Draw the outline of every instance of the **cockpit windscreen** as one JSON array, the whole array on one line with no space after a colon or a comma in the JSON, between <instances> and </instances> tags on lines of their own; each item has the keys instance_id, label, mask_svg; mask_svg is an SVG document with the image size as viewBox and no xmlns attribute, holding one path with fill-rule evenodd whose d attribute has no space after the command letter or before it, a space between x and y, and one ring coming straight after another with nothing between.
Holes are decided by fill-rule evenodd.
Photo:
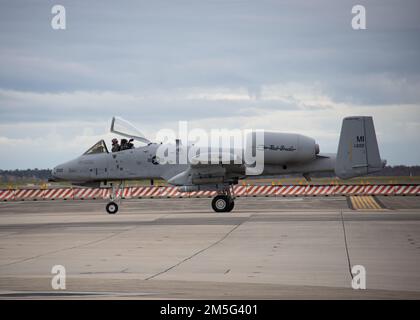
<instances>
[{"instance_id":1,"label":"cockpit windscreen","mask_svg":"<svg viewBox=\"0 0 420 320\"><path fill-rule=\"evenodd\" d=\"M101 140L98 142L90 148L84 153L84 155L95 154L105 153L109 153L109 152L104 141L105 140Z\"/></svg>"}]
</instances>

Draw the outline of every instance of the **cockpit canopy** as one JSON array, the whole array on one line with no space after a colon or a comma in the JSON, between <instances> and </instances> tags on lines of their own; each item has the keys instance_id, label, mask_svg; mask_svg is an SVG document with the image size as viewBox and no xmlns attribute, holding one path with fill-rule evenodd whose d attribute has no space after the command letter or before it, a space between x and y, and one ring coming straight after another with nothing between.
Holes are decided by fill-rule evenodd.
<instances>
[{"instance_id":1,"label":"cockpit canopy","mask_svg":"<svg viewBox=\"0 0 420 320\"><path fill-rule=\"evenodd\" d=\"M128 121L119 117L113 117L112 119L110 132L132 139L142 142L149 145L150 141L140 132L141 131Z\"/></svg>"},{"instance_id":2,"label":"cockpit canopy","mask_svg":"<svg viewBox=\"0 0 420 320\"><path fill-rule=\"evenodd\" d=\"M109 152L106 145L104 140L101 140L95 144L84 153L83 155L87 155L105 153L109 153Z\"/></svg>"}]
</instances>

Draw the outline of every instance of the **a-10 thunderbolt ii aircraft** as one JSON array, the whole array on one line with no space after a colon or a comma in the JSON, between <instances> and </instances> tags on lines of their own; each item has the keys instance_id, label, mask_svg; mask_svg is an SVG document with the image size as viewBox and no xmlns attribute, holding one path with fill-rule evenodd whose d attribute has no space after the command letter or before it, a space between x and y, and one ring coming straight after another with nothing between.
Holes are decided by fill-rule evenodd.
<instances>
[{"instance_id":1,"label":"a-10 thunderbolt ii aircraft","mask_svg":"<svg viewBox=\"0 0 420 320\"><path fill-rule=\"evenodd\" d=\"M105 142L101 140L77 158L53 168L53 181L70 181L76 185L92 187L112 187L110 201L105 208L109 214L117 213L124 181L143 179L165 179L170 185L178 186L180 192L188 192L202 190L218 191L212 202L212 209L217 212L229 212L233 209L235 196L233 187L240 180L252 175L268 176L300 173L309 180L312 173L331 172L343 179L365 175L382 170L386 162L381 160L372 117L362 116L352 116L343 119L337 154L320 153L319 145L311 138L299 134L264 132L261 139L257 139L255 132L250 134L247 144L239 151L239 155L244 154L244 149L250 149L253 155L259 150L262 156L262 166L256 171L256 163L250 164L238 157L238 151L231 148L227 149L218 148L215 156L213 151L193 153L193 157L187 158L186 162L180 162L181 158L190 152L194 145L184 145L177 139L171 143L153 143L137 132L130 123L120 118L112 118L111 132L143 142L143 146L117 152L109 152ZM159 156L159 147L175 154L175 160L162 162ZM117 130L117 124L129 130ZM228 161L221 161L222 158L227 155Z\"/></svg>"}]
</instances>

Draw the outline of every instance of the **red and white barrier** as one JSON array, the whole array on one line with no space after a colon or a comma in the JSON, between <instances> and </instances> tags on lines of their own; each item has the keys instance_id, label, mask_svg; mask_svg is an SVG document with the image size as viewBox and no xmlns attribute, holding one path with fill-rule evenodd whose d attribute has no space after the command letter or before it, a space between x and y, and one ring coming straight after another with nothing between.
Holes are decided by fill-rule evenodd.
<instances>
[{"instance_id":1,"label":"red and white barrier","mask_svg":"<svg viewBox=\"0 0 420 320\"><path fill-rule=\"evenodd\" d=\"M64 199L62 200L73 199L74 197L74 189L68 188L58 188L54 189L48 189L44 191L43 197L44 199L49 200Z\"/></svg>"},{"instance_id":2,"label":"red and white barrier","mask_svg":"<svg viewBox=\"0 0 420 320\"><path fill-rule=\"evenodd\" d=\"M218 194L217 193L216 191L212 191L206 190L208 191L201 190L199 191L194 191L186 193L185 194L186 196L191 197L198 197L196 198L203 197L213 197ZM181 195L182 197L182 194Z\"/></svg>"},{"instance_id":3,"label":"red and white barrier","mask_svg":"<svg viewBox=\"0 0 420 320\"><path fill-rule=\"evenodd\" d=\"M309 186L306 186L303 192L304 195L307 196L327 196L334 195L336 190L336 186L326 185L313 185Z\"/></svg>"},{"instance_id":4,"label":"red and white barrier","mask_svg":"<svg viewBox=\"0 0 420 320\"><path fill-rule=\"evenodd\" d=\"M89 199L103 199L106 195L108 190L107 189L95 188L80 188L78 189L74 189L74 191L73 198L82 200Z\"/></svg>"},{"instance_id":5,"label":"red and white barrier","mask_svg":"<svg viewBox=\"0 0 420 320\"><path fill-rule=\"evenodd\" d=\"M124 188L123 190L119 189L115 192L118 197L122 197L123 199L127 199L131 198L131 194L132 188ZM105 199L109 199L112 193L112 189L104 189L102 196Z\"/></svg>"},{"instance_id":6,"label":"red and white barrier","mask_svg":"<svg viewBox=\"0 0 420 320\"><path fill-rule=\"evenodd\" d=\"M357 185L342 185L337 187L335 191L336 194L347 195L351 195L360 194L364 191L363 190L362 188L365 186Z\"/></svg>"},{"instance_id":7,"label":"red and white barrier","mask_svg":"<svg viewBox=\"0 0 420 320\"><path fill-rule=\"evenodd\" d=\"M46 190L38 189L21 189L15 191L14 198L16 200L23 200L21 201L28 200L43 200L43 195L45 191Z\"/></svg>"},{"instance_id":8,"label":"red and white barrier","mask_svg":"<svg viewBox=\"0 0 420 320\"><path fill-rule=\"evenodd\" d=\"M420 185L411 185L409 186L395 186L395 195L420 195Z\"/></svg>"},{"instance_id":9,"label":"red and white barrier","mask_svg":"<svg viewBox=\"0 0 420 320\"><path fill-rule=\"evenodd\" d=\"M395 186L391 185L368 185L363 187L362 192L363 194L372 195L393 195L395 191Z\"/></svg>"},{"instance_id":10,"label":"red and white barrier","mask_svg":"<svg viewBox=\"0 0 420 320\"><path fill-rule=\"evenodd\" d=\"M14 200L14 196L15 190L0 190L0 201L7 201Z\"/></svg>"},{"instance_id":11,"label":"red and white barrier","mask_svg":"<svg viewBox=\"0 0 420 320\"><path fill-rule=\"evenodd\" d=\"M162 187L158 187L148 186L146 187L132 187L131 190L131 198L149 198L160 197L162 189Z\"/></svg>"},{"instance_id":12,"label":"red and white barrier","mask_svg":"<svg viewBox=\"0 0 420 320\"><path fill-rule=\"evenodd\" d=\"M246 192L247 196L267 196L274 195L276 191L277 186L267 186L262 185L258 186L250 186L248 187Z\"/></svg>"},{"instance_id":13,"label":"red and white barrier","mask_svg":"<svg viewBox=\"0 0 420 320\"><path fill-rule=\"evenodd\" d=\"M278 186L264 185L252 186L234 186L234 194L239 197L260 196L311 196L350 195L382 195L413 196L420 195L420 185L300 185ZM56 188L54 189L28 189L6 190L0 190L0 201L27 200L80 199L109 199L111 193L111 189L92 188ZM142 187L128 187L118 191L118 196L122 193L122 197L126 199L133 198L164 198L187 197L214 197L217 193L214 191L198 191L183 193L179 192L178 187L167 187L146 186Z\"/></svg>"},{"instance_id":14,"label":"red and white barrier","mask_svg":"<svg viewBox=\"0 0 420 320\"><path fill-rule=\"evenodd\" d=\"M277 186L277 189L275 193L276 196L296 196L303 195L303 194L305 190L305 186L299 186L291 185L289 186Z\"/></svg>"},{"instance_id":15,"label":"red and white barrier","mask_svg":"<svg viewBox=\"0 0 420 320\"><path fill-rule=\"evenodd\" d=\"M246 196L247 196L248 187L246 186L235 186L234 189L235 196L241 197Z\"/></svg>"},{"instance_id":16,"label":"red and white barrier","mask_svg":"<svg viewBox=\"0 0 420 320\"><path fill-rule=\"evenodd\" d=\"M164 198L171 198L182 197L186 195L180 192L179 192L178 188L174 187L161 187L163 188L161 192L160 196Z\"/></svg>"}]
</instances>

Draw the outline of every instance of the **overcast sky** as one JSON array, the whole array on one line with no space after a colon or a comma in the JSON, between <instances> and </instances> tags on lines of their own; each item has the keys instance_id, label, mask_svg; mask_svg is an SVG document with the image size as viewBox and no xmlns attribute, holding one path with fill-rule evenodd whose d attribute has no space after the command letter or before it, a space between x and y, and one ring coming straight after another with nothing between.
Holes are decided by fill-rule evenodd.
<instances>
[{"instance_id":1,"label":"overcast sky","mask_svg":"<svg viewBox=\"0 0 420 320\"><path fill-rule=\"evenodd\" d=\"M391 164L420 165L420 1L354 0L309 1L305 0L275 1L248 0L118 1L61 0L53 1L0 0L0 169L31 168L49 168L79 155L101 138L110 139L109 130L110 120L113 115L121 116L131 121L153 140L158 129L177 128L178 121L188 120L190 128L252 128L302 133L314 137L321 146L321 152L336 152L342 118L351 115L373 115L381 154ZM367 30L352 30L352 5L364 4L367 14ZM67 30L53 30L51 26L53 4L62 4L66 9Z\"/></svg>"}]
</instances>

